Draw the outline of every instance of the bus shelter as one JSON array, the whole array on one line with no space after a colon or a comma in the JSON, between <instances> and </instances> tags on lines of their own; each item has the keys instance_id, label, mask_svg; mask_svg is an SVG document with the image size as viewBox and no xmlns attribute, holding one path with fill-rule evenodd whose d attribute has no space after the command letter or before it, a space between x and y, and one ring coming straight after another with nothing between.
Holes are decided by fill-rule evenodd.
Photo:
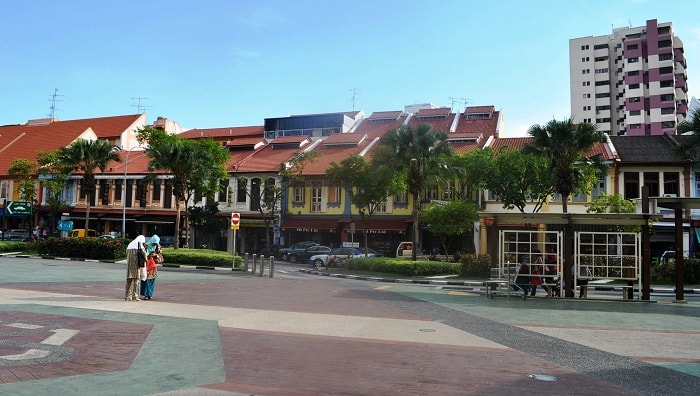
<instances>
[{"instance_id":1,"label":"bus shelter","mask_svg":"<svg viewBox=\"0 0 700 396\"><path fill-rule=\"evenodd\" d=\"M499 256L502 247L500 243L501 235L500 231L506 229L525 228L546 230L548 225L560 225L562 229L561 236L561 243L557 242L551 245L558 250L553 253L563 258L561 262L564 290L564 297L574 298L574 289L575 285L574 268L576 254L575 246L577 235L573 230L577 225L584 226L596 225L615 226L627 225L640 226L641 232L637 241L641 255L641 300L650 300L651 261L650 252L650 221L659 221L662 216L646 214L628 214L608 213L604 214L586 213L524 213L480 212L480 222L486 230L486 248L492 259L492 266L497 267L505 259ZM680 278L681 286L677 288L677 300L683 300L682 273Z\"/></svg>"}]
</instances>

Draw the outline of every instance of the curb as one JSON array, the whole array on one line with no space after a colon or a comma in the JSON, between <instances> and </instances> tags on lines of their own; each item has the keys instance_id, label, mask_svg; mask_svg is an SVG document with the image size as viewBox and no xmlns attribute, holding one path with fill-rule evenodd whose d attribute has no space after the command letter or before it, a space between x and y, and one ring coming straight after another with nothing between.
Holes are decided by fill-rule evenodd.
<instances>
[{"instance_id":1,"label":"curb","mask_svg":"<svg viewBox=\"0 0 700 396\"><path fill-rule=\"evenodd\" d=\"M474 288L481 288L485 286L483 281L453 281L426 279L400 279L376 277L344 274L336 274L321 270L300 268L299 272L323 276L370 281L391 283L414 284L442 286L456 286L465 287L466 290L474 290ZM620 291L624 290L623 288L611 286L589 286L588 290L607 291ZM676 288L651 288L649 292L674 294ZM685 294L700 294L700 288L683 289ZM638 288L634 288L634 292L639 292Z\"/></svg>"}]
</instances>

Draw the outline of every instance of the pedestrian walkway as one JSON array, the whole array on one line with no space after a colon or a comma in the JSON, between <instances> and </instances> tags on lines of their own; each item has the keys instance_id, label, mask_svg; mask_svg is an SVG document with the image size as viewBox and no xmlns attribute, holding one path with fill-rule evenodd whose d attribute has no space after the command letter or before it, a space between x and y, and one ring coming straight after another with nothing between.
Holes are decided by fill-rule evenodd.
<instances>
[{"instance_id":1,"label":"pedestrian walkway","mask_svg":"<svg viewBox=\"0 0 700 396\"><path fill-rule=\"evenodd\" d=\"M692 300L687 304L535 299L488 300L475 292L449 289L440 285L373 282L307 275L296 271L263 278L237 272L161 269L153 301L123 302L125 269L123 264L54 261L28 258L0 258L0 395L80 394L103 395L324 395L328 394L371 395L419 394L426 395L512 394L516 393L581 394L695 394L700 387L700 304Z\"/></svg>"}]
</instances>

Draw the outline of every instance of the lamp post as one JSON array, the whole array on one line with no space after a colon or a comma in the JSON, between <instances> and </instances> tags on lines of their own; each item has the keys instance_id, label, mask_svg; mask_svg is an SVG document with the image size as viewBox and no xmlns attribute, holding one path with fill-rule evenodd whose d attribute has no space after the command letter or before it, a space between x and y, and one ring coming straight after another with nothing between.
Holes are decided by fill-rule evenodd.
<instances>
[{"instance_id":1,"label":"lamp post","mask_svg":"<svg viewBox=\"0 0 700 396\"><path fill-rule=\"evenodd\" d=\"M126 238L126 186L128 166L129 157L132 151L136 147L132 147L132 148L128 150L127 155L125 161L123 181L122 190L122 204L123 208L122 229L122 238Z\"/></svg>"}]
</instances>

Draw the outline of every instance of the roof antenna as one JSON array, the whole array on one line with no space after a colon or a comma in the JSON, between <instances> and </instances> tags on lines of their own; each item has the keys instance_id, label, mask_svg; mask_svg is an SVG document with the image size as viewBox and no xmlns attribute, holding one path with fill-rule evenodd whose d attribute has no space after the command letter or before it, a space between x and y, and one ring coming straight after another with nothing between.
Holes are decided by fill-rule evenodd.
<instances>
[{"instance_id":1,"label":"roof antenna","mask_svg":"<svg viewBox=\"0 0 700 396\"><path fill-rule=\"evenodd\" d=\"M454 107L456 103L461 103L463 108L466 108L466 105L472 102L468 99L463 97L456 98L458 97L448 97L451 102L451 111L454 112Z\"/></svg>"},{"instance_id":2,"label":"roof antenna","mask_svg":"<svg viewBox=\"0 0 700 396\"><path fill-rule=\"evenodd\" d=\"M358 99L357 97L361 91L361 90L357 88L353 88L349 90L352 94L351 98L349 99L352 103L352 111L355 111L355 104Z\"/></svg>"},{"instance_id":3,"label":"roof antenna","mask_svg":"<svg viewBox=\"0 0 700 396\"><path fill-rule=\"evenodd\" d=\"M137 104L133 104L133 103L129 106L138 108L137 109L137 113L140 114L144 113L147 110L151 108L152 107L141 103L142 100L150 100L150 98L140 97L132 97L131 99L132 101L137 100Z\"/></svg>"},{"instance_id":4,"label":"roof antenna","mask_svg":"<svg viewBox=\"0 0 700 396\"><path fill-rule=\"evenodd\" d=\"M54 120L55 115L55 111L57 110L56 106L56 102L60 101L64 101L60 99L57 98L64 96L58 94L59 90L55 88L54 92L51 96L51 100L50 98L51 105L49 109L50 111L48 115L48 118L49 116L51 120Z\"/></svg>"}]
</instances>

